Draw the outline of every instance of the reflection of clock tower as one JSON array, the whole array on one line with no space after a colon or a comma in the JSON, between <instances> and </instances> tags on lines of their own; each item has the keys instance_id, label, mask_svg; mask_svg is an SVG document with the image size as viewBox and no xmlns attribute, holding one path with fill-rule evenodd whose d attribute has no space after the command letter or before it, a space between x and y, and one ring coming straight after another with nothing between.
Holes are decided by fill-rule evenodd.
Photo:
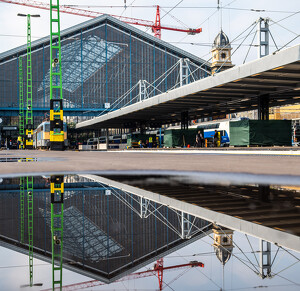
<instances>
[{"instance_id":1,"label":"reflection of clock tower","mask_svg":"<svg viewBox=\"0 0 300 291\"><path fill-rule=\"evenodd\" d=\"M212 53L212 67L211 65L212 70L212 74L228 69L234 66L231 61L231 51L232 49L228 38L226 34L221 30L219 34L217 36L214 41L213 47L211 51Z\"/></svg>"}]
</instances>

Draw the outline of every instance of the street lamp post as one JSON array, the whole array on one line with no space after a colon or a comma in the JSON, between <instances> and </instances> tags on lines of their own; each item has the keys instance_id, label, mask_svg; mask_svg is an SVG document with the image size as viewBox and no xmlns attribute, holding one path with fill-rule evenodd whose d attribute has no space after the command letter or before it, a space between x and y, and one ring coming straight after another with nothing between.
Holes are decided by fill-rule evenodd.
<instances>
[{"instance_id":1,"label":"street lamp post","mask_svg":"<svg viewBox=\"0 0 300 291\"><path fill-rule=\"evenodd\" d=\"M27 84L26 105L26 122L25 126L26 130L25 135L25 148L28 149L32 149L33 147L33 121L32 100L32 73L31 52L31 17L40 17L40 15L38 14L24 14L18 13L17 16L23 17L27 17L27 70L26 68L27 74Z\"/></svg>"}]
</instances>

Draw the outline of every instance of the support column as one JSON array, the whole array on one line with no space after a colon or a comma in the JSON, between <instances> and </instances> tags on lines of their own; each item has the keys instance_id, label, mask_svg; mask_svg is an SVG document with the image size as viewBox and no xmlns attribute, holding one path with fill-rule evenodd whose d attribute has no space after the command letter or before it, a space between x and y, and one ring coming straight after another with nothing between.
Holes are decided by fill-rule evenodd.
<instances>
[{"instance_id":1,"label":"support column","mask_svg":"<svg viewBox=\"0 0 300 291\"><path fill-rule=\"evenodd\" d=\"M263 240L260 240L260 262L260 277L263 279L267 277L271 278L271 243Z\"/></svg>"},{"instance_id":2,"label":"support column","mask_svg":"<svg viewBox=\"0 0 300 291\"><path fill-rule=\"evenodd\" d=\"M187 65L188 59L182 59L181 57L180 62L180 86L181 86L185 85L189 83L189 79L188 74L189 76L188 67L188 63Z\"/></svg>"},{"instance_id":3,"label":"support column","mask_svg":"<svg viewBox=\"0 0 300 291\"><path fill-rule=\"evenodd\" d=\"M260 201L266 202L270 202L270 186L268 185L260 185L259 188L259 197Z\"/></svg>"},{"instance_id":4,"label":"support column","mask_svg":"<svg viewBox=\"0 0 300 291\"><path fill-rule=\"evenodd\" d=\"M261 17L257 20L258 28L257 26L258 44L258 58L264 57L265 56L269 54L269 18L261 18Z\"/></svg>"},{"instance_id":5,"label":"support column","mask_svg":"<svg viewBox=\"0 0 300 291\"><path fill-rule=\"evenodd\" d=\"M186 213L182 212L181 215L181 228L182 226L181 232L182 238L185 239L189 238L190 231L191 225L190 219L190 215Z\"/></svg>"},{"instance_id":6,"label":"support column","mask_svg":"<svg viewBox=\"0 0 300 291\"><path fill-rule=\"evenodd\" d=\"M106 147L107 151L109 147L109 130L110 129L106 128Z\"/></svg>"},{"instance_id":7,"label":"support column","mask_svg":"<svg viewBox=\"0 0 300 291\"><path fill-rule=\"evenodd\" d=\"M269 120L269 94L265 94L265 95L258 96L258 120Z\"/></svg>"},{"instance_id":8,"label":"support column","mask_svg":"<svg viewBox=\"0 0 300 291\"><path fill-rule=\"evenodd\" d=\"M148 98L146 83L146 81L144 80L140 80L139 83L139 100L140 102Z\"/></svg>"},{"instance_id":9,"label":"support column","mask_svg":"<svg viewBox=\"0 0 300 291\"><path fill-rule=\"evenodd\" d=\"M181 112L181 129L188 129L188 125L189 119L188 111L183 111L185 112Z\"/></svg>"},{"instance_id":10,"label":"support column","mask_svg":"<svg viewBox=\"0 0 300 291\"><path fill-rule=\"evenodd\" d=\"M149 200L142 197L140 201L140 216L141 218L145 218L147 217L149 202L150 202Z\"/></svg>"}]
</instances>

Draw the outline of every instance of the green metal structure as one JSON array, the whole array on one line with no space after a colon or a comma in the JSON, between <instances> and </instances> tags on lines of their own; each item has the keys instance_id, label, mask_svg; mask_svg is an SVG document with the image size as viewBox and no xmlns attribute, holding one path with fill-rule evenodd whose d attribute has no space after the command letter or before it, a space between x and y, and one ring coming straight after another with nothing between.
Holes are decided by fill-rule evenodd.
<instances>
[{"instance_id":1,"label":"green metal structure","mask_svg":"<svg viewBox=\"0 0 300 291\"><path fill-rule=\"evenodd\" d=\"M27 95L26 110L26 127L25 148L28 149L32 149L33 147L33 121L32 100L32 73L31 52L31 16L29 13L27 16Z\"/></svg>"},{"instance_id":2,"label":"green metal structure","mask_svg":"<svg viewBox=\"0 0 300 291\"><path fill-rule=\"evenodd\" d=\"M24 205L25 207L24 202L25 182L25 177L20 177L20 239L21 243L24 243L24 219L25 215L24 210L25 212Z\"/></svg>"},{"instance_id":3,"label":"green metal structure","mask_svg":"<svg viewBox=\"0 0 300 291\"><path fill-rule=\"evenodd\" d=\"M60 288L62 291L62 277L63 255L63 212L64 190L64 176L60 175L56 176L50 176L51 200L51 223L52 245L52 290L55 290L55 288Z\"/></svg>"},{"instance_id":4,"label":"green metal structure","mask_svg":"<svg viewBox=\"0 0 300 291\"><path fill-rule=\"evenodd\" d=\"M61 52L60 22L59 5L59 0L50 0L50 150L64 150L64 140L63 117L63 107L62 84Z\"/></svg>"},{"instance_id":5,"label":"green metal structure","mask_svg":"<svg viewBox=\"0 0 300 291\"><path fill-rule=\"evenodd\" d=\"M18 58L19 62L19 140L19 149L23 149L24 147L24 143L23 145L25 132L24 129L25 118L24 113L24 99L23 72L23 67L22 58L21 56Z\"/></svg>"},{"instance_id":6,"label":"green metal structure","mask_svg":"<svg viewBox=\"0 0 300 291\"><path fill-rule=\"evenodd\" d=\"M28 210L28 237L29 257L29 264L30 282L30 287L34 286L33 285L33 177L31 176L27 176L26 179L26 183Z\"/></svg>"}]
</instances>

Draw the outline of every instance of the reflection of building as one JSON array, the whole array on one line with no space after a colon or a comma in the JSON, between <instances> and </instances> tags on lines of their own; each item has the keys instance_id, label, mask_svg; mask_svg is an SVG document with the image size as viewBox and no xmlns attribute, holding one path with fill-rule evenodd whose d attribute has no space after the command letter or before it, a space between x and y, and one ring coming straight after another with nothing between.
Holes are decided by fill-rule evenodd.
<instances>
[{"instance_id":1,"label":"reflection of building","mask_svg":"<svg viewBox=\"0 0 300 291\"><path fill-rule=\"evenodd\" d=\"M199 219L193 221L195 229L204 229L203 233L194 231L190 233L190 239L182 238L175 230L180 229L181 223L178 219L178 214L171 210L166 206L154 204L156 211L151 208L151 213L142 219L136 209L140 209L140 203L136 196L78 176L66 176L64 186L63 267L89 277L106 282L111 282L128 274L166 255L211 233L211 225L206 221ZM21 242L20 191L20 178L6 179L5 177L0 185L0 245L28 255L28 231L26 226L24 229L24 243ZM34 177L33 192L33 256L46 261L51 261L51 198L48 178ZM27 226L27 203L25 203L25 210L24 225ZM23 201L27 201L27 194L25 193ZM167 221L161 218L167 216ZM56 224L57 219L53 219Z\"/></svg>"},{"instance_id":2,"label":"reflection of building","mask_svg":"<svg viewBox=\"0 0 300 291\"><path fill-rule=\"evenodd\" d=\"M214 41L213 47L211 51L212 53L212 72L213 74L230 68L233 67L231 60L231 51L232 49L228 38L226 34L221 30L219 34L216 37Z\"/></svg>"},{"instance_id":3,"label":"reflection of building","mask_svg":"<svg viewBox=\"0 0 300 291\"><path fill-rule=\"evenodd\" d=\"M214 238L214 242L213 246L217 257L224 266L229 260L231 256L233 249L233 243L232 239L233 235L233 230L217 226L219 227L217 228L213 228Z\"/></svg>"}]
</instances>

